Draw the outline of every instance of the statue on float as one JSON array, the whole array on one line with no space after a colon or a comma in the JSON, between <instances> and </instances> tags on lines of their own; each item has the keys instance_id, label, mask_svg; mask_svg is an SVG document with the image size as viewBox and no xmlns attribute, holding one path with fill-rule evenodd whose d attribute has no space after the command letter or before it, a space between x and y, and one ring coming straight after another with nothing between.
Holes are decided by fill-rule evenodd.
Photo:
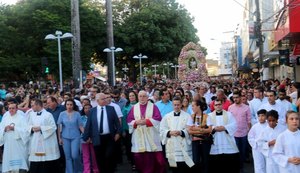
<instances>
[{"instance_id":1,"label":"statue on float","mask_svg":"<svg viewBox=\"0 0 300 173\"><path fill-rule=\"evenodd\" d=\"M208 73L206 67L206 61L205 56L201 49L201 46L196 44L190 41L187 45L182 48L180 55L178 58L178 66L179 64L178 72L178 76L179 80L183 81L194 82L207 80L208 76Z\"/></svg>"}]
</instances>

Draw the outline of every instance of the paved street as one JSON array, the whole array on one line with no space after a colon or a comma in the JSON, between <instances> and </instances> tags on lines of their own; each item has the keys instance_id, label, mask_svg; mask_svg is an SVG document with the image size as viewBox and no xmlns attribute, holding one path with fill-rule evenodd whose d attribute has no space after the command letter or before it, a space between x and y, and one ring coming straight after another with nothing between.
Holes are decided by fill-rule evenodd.
<instances>
[{"instance_id":1,"label":"paved street","mask_svg":"<svg viewBox=\"0 0 300 173\"><path fill-rule=\"evenodd\" d=\"M131 166L130 165L124 157L124 163L122 165L118 166L117 171L116 173L136 173L136 172L131 170ZM254 173L253 166L253 162L252 159L250 163L245 163L245 172L243 173ZM171 171L167 172L170 173L171 173ZM226 170L223 171L226 172Z\"/></svg>"},{"instance_id":2,"label":"paved street","mask_svg":"<svg viewBox=\"0 0 300 173\"><path fill-rule=\"evenodd\" d=\"M116 173L137 173L134 171L132 171L131 167L127 160L124 157L124 163L119 166L118 167ZM251 163L245 163L245 172L243 173L254 173L253 166L253 161L249 162ZM0 173L2 173L2 164L0 164ZM170 173L172 172L170 171L169 171Z\"/></svg>"},{"instance_id":3,"label":"paved street","mask_svg":"<svg viewBox=\"0 0 300 173\"><path fill-rule=\"evenodd\" d=\"M122 164L123 165L118 166L116 173L131 173L129 172L135 173L135 171L132 171L131 168L130 164L127 161ZM254 173L253 169L253 165L252 162L250 163L245 163L245 168L246 166L245 173ZM2 173L2 164L0 164L0 173ZM171 172L170 170L169 172Z\"/></svg>"}]
</instances>

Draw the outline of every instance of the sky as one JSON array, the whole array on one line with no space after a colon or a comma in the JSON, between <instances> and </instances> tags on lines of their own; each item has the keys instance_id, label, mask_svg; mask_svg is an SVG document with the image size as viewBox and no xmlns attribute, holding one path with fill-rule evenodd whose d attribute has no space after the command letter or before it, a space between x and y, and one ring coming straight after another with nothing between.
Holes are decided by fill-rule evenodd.
<instances>
[{"instance_id":1,"label":"sky","mask_svg":"<svg viewBox=\"0 0 300 173\"><path fill-rule=\"evenodd\" d=\"M235 32L231 32L236 30L238 24L241 24L243 13L243 7L245 0L191 0L177 0L177 2L185 6L189 13L195 18L194 25L198 32L197 34L200 39L200 44L208 49L208 53L207 58L216 59L219 55L219 50L221 46L221 42L231 42ZM0 0L0 2L8 4L13 4L18 0Z\"/></svg>"},{"instance_id":2,"label":"sky","mask_svg":"<svg viewBox=\"0 0 300 173\"><path fill-rule=\"evenodd\" d=\"M216 1L210 0L177 0L177 2L185 6L185 7L191 14L194 18L194 25L198 32L197 34L200 39L200 44L208 49L208 53L207 58L216 59L219 55L221 44L221 42L232 42L238 23L241 25L243 15L245 0L220 0Z\"/></svg>"},{"instance_id":3,"label":"sky","mask_svg":"<svg viewBox=\"0 0 300 173\"><path fill-rule=\"evenodd\" d=\"M17 2L17 0L0 0L0 2L7 4L13 4Z\"/></svg>"}]
</instances>

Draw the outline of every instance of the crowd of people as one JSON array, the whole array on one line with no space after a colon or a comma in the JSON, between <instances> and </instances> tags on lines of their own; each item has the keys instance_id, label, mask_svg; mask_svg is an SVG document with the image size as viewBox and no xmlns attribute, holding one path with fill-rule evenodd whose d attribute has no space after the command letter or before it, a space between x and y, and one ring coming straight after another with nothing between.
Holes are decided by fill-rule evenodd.
<instances>
[{"instance_id":1,"label":"crowd of people","mask_svg":"<svg viewBox=\"0 0 300 173\"><path fill-rule=\"evenodd\" d=\"M299 129L300 85L287 79L282 81L270 80L261 83L254 81L207 81L203 82L155 81L150 80L144 86L123 83L114 87L101 83L86 86L82 89L75 89L66 86L62 92L52 85L39 86L34 84L15 86L0 85L0 139L2 159L2 172L12 172L51 173L55 172L76 173L113 173L123 161L123 152L132 166L132 171L143 173L165 173L169 171L176 173L187 173L191 172L212 173L222 172L241 173L245 172L244 163L253 159L255 173L300 173L300 134Z\"/></svg>"}]
</instances>

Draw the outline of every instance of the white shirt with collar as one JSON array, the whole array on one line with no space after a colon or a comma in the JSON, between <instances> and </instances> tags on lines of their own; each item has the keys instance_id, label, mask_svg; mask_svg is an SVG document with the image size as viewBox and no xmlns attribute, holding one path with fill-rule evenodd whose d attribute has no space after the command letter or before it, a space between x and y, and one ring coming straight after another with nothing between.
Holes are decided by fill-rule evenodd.
<instances>
[{"instance_id":1,"label":"white shirt with collar","mask_svg":"<svg viewBox=\"0 0 300 173\"><path fill-rule=\"evenodd\" d=\"M297 99L297 93L298 95L297 91L295 91L290 94L288 95L291 97L292 101L292 103L296 105Z\"/></svg>"},{"instance_id":2,"label":"white shirt with collar","mask_svg":"<svg viewBox=\"0 0 300 173\"><path fill-rule=\"evenodd\" d=\"M277 99L276 101L276 105L277 103L282 105L282 106L285 110L286 111L293 110L292 105L292 103L291 103L285 99L283 100Z\"/></svg>"},{"instance_id":3,"label":"white shirt with collar","mask_svg":"<svg viewBox=\"0 0 300 173\"><path fill-rule=\"evenodd\" d=\"M249 102L249 105L251 113L251 124L253 125L257 123L258 122L258 118L257 111L261 110L259 109L261 105L268 102L268 101L267 97L262 98L264 99L254 98Z\"/></svg>"},{"instance_id":4,"label":"white shirt with collar","mask_svg":"<svg viewBox=\"0 0 300 173\"><path fill-rule=\"evenodd\" d=\"M115 103L112 102L108 105L114 107L115 110L117 114L118 118L124 117L123 116L123 114L119 105Z\"/></svg>"},{"instance_id":5,"label":"white shirt with collar","mask_svg":"<svg viewBox=\"0 0 300 173\"><path fill-rule=\"evenodd\" d=\"M98 105L98 101L97 103L96 99L90 99L90 104L91 102L92 107L96 107Z\"/></svg>"},{"instance_id":6,"label":"white shirt with collar","mask_svg":"<svg viewBox=\"0 0 300 173\"><path fill-rule=\"evenodd\" d=\"M264 109L267 111L273 110L277 111L279 115L278 119L278 123L279 123L286 126L286 120L285 118L286 112L284 108L283 106L282 108L282 105L275 102L276 103L272 105L268 102L263 104L259 107L258 111L259 110Z\"/></svg>"},{"instance_id":7,"label":"white shirt with collar","mask_svg":"<svg viewBox=\"0 0 300 173\"><path fill-rule=\"evenodd\" d=\"M211 97L212 98L214 96L216 96L216 94L211 93L207 91L204 95L205 99L206 99L206 103L209 105L212 101Z\"/></svg>"},{"instance_id":8,"label":"white shirt with collar","mask_svg":"<svg viewBox=\"0 0 300 173\"><path fill-rule=\"evenodd\" d=\"M105 106L101 106L98 105L97 108L97 117L98 125L98 129L100 129L101 112L102 108L103 107L103 123L102 121L103 125L103 133L101 135L109 134L111 132L109 131L108 118L106 108Z\"/></svg>"}]
</instances>

